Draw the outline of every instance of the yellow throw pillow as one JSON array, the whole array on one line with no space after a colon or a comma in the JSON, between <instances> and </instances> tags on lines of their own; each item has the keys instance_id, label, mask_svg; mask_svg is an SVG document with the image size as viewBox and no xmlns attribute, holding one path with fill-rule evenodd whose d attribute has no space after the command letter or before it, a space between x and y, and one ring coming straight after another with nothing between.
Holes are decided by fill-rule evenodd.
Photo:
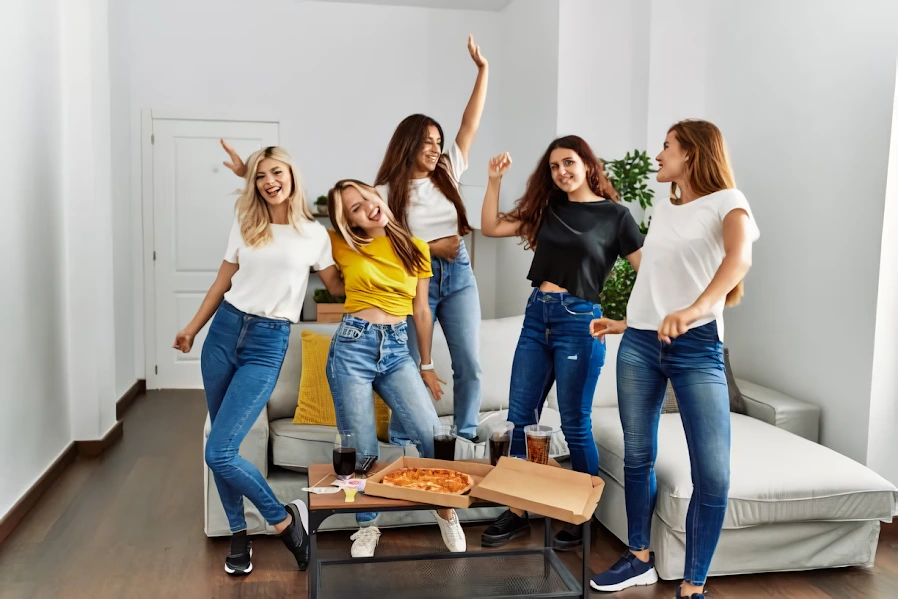
<instances>
[{"instance_id":1,"label":"yellow throw pillow","mask_svg":"<svg viewBox=\"0 0 898 599\"><path fill-rule=\"evenodd\" d=\"M302 369L298 400L293 422L299 424L336 426L336 421L333 400L326 374L326 364L332 337L306 330L302 330ZM389 428L390 410L380 397L375 394L373 396L377 436L380 441L389 443Z\"/></svg>"}]
</instances>

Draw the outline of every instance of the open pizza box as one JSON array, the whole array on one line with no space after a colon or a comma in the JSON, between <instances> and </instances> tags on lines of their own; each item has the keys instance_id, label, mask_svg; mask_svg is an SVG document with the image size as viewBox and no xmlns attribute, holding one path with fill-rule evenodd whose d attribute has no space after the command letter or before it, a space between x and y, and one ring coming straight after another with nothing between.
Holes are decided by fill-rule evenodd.
<instances>
[{"instance_id":1,"label":"open pizza box","mask_svg":"<svg viewBox=\"0 0 898 599\"><path fill-rule=\"evenodd\" d=\"M450 461L421 458L415 458L403 456L367 479L365 485L364 493L368 495L416 502L445 507L460 508L468 508L476 500L468 493L461 495L455 495L412 489L408 489L382 484L381 481L386 474L404 468L425 468L453 470L471 475L475 488L493 468L490 464L461 461Z\"/></svg>"},{"instance_id":2,"label":"open pizza box","mask_svg":"<svg viewBox=\"0 0 898 599\"><path fill-rule=\"evenodd\" d=\"M597 506L604 488L604 482L601 478L549 465L542 465L515 458L501 457L498 463L469 493L472 497L523 510L573 524L582 524L592 516Z\"/></svg>"}]
</instances>

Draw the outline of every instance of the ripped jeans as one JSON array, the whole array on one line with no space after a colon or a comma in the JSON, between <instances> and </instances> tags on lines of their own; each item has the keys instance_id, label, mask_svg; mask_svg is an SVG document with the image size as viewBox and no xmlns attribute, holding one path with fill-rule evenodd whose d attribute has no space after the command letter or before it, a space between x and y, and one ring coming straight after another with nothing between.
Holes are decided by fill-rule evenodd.
<instances>
[{"instance_id":1,"label":"ripped jeans","mask_svg":"<svg viewBox=\"0 0 898 599\"><path fill-rule=\"evenodd\" d=\"M605 344L589 335L589 323L594 318L600 318L602 314L600 305L563 293L549 293L535 289L528 300L523 326L515 353L511 376L509 418L515 425L511 455L525 458L524 426L535 423L534 409L541 410L552 384L556 383L562 430L570 450L572 470L598 475L599 457L592 431L591 417L593 398L599 375L605 359Z\"/></svg>"}]
</instances>

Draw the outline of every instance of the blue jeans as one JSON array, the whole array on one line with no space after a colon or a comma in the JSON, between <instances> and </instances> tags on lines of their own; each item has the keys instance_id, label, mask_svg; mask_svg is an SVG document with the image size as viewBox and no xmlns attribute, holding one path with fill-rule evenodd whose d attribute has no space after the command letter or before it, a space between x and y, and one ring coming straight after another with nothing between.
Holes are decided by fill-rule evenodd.
<instances>
[{"instance_id":1,"label":"blue jeans","mask_svg":"<svg viewBox=\"0 0 898 599\"><path fill-rule=\"evenodd\" d=\"M244 495L254 504L269 524L277 524L287 518L287 513L257 469L238 454L239 446L268 401L277 381L289 341L290 325L288 321L265 318L244 313L224 301L214 316L202 350L201 369L211 424L211 430L205 447L205 460L211 470L232 532L246 530L243 501Z\"/></svg>"},{"instance_id":2,"label":"blue jeans","mask_svg":"<svg viewBox=\"0 0 898 599\"><path fill-rule=\"evenodd\" d=\"M686 519L686 554L684 580L692 584L703 585L720 535L727 505L730 471L730 420L728 391L721 343L718 337L716 321L689 331L667 345L658 340L656 331L629 329L625 331L618 353L617 380L620 413L625 445L624 468L629 545L632 550L649 549L651 525L656 499L654 464L657 452L659 421L668 378L675 391L689 451L693 488Z\"/></svg>"},{"instance_id":3,"label":"blue jeans","mask_svg":"<svg viewBox=\"0 0 898 599\"><path fill-rule=\"evenodd\" d=\"M577 471L598 475L599 456L592 432L591 414L594 392L605 357L605 344L590 335L589 324L592 319L601 317L601 306L564 293L547 293L535 288L528 301L522 330L515 353L511 376L509 418L515 425L511 450L511 455L525 457L524 426L536 423L534 410L541 410L552 384L556 383L562 430L570 450L572 468Z\"/></svg>"},{"instance_id":4,"label":"blue jeans","mask_svg":"<svg viewBox=\"0 0 898 599\"><path fill-rule=\"evenodd\" d=\"M334 402L337 424L340 431L353 433L356 438L357 465L366 457L379 457L379 446L376 434L373 392L377 392L408 433L422 457L434 457L433 428L439 421L428 391L408 350L408 328L405 322L393 325L374 324L346 314L332 340L327 363L327 376Z\"/></svg>"},{"instance_id":5,"label":"blue jeans","mask_svg":"<svg viewBox=\"0 0 898 599\"><path fill-rule=\"evenodd\" d=\"M451 262L437 257L432 258L433 276L430 281L429 302L434 319L439 321L448 345L453 373L453 394L454 420L459 436L470 439L476 436L481 402L481 371L479 359L481 312L478 289L466 247L462 241L455 261ZM409 350L416 364L420 362L416 333L413 318L409 317ZM391 422L390 437L398 442L408 438L400 424Z\"/></svg>"}]
</instances>

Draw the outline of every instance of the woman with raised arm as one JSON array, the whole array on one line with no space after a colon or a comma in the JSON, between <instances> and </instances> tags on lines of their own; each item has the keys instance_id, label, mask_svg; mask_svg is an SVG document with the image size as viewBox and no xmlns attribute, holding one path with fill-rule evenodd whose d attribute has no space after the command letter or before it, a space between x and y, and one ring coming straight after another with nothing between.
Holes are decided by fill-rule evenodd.
<instances>
[{"instance_id":1,"label":"woman with raised arm","mask_svg":"<svg viewBox=\"0 0 898 599\"><path fill-rule=\"evenodd\" d=\"M535 411L540 413L551 386L556 383L562 430L570 450L572 469L597 476L600 458L592 433L591 415L594 392L605 357L605 344L590 335L589 322L602 315L599 299L606 279L618 257L625 257L638 271L642 236L628 209L617 201L617 193L605 175L603 166L583 139L572 135L553 140L527 181L525 192L508 215L499 212L500 181L512 163L508 153L494 157L489 164L489 181L482 209L482 232L491 237L519 237L534 254L528 277L534 289L527 302L523 327L515 353L510 384L509 420L515 423L511 452L515 456L525 457L524 426L536 423ZM482 534L483 546L499 546L531 530L526 514L509 510ZM579 526L567 526L554 537L555 549L569 550L583 544Z\"/></svg>"},{"instance_id":2,"label":"woman with raised arm","mask_svg":"<svg viewBox=\"0 0 898 599\"><path fill-rule=\"evenodd\" d=\"M225 255L217 277L191 322L176 336L173 347L188 354L199 331L215 315L202 348L201 369L211 424L204 457L213 475L232 533L231 549L223 567L229 575L243 575L251 573L251 544L247 538L243 501L244 496L253 503L296 558L300 571L308 566L308 537L305 531L305 505L298 501L285 505L278 501L268 484L252 464L238 455L239 446L270 398L286 355L291 323L298 322L311 268L317 270L331 294L343 295L343 286L331 256L331 245L326 229L314 221L307 204L300 176L289 155L280 147L268 147L249 156L245 189L236 204L236 213Z\"/></svg>"},{"instance_id":3,"label":"woman with raised arm","mask_svg":"<svg viewBox=\"0 0 898 599\"><path fill-rule=\"evenodd\" d=\"M374 391L382 398L423 457L434 457L434 427L440 423L429 395L439 400L443 392L433 369L419 370L408 349L411 328L406 318L416 323L414 329L421 356L429 363L433 324L427 293L432 272L427 243L410 235L400 226L385 203L374 188L355 180L341 180L328 192L328 209L334 230L330 231L334 257L344 277L346 299L343 319L332 341L327 364L327 372L339 430L355 433L357 460L379 456L373 401ZM449 551L462 552L466 550L465 537L455 511L448 509L433 512ZM355 557L372 557L380 533L376 526L367 526L354 534L351 554ZM359 523L370 521L375 514Z\"/></svg>"},{"instance_id":4,"label":"woman with raised arm","mask_svg":"<svg viewBox=\"0 0 898 599\"><path fill-rule=\"evenodd\" d=\"M671 126L658 160L657 181L671 183L671 198L655 205L639 273L628 303L626 321L599 319L590 324L595 337L623 332L617 363L618 398L625 445L624 466L629 551L613 566L590 581L593 589L614 592L631 586L652 584L658 580L650 547L650 533L657 492L654 472L660 415L668 380L675 392L691 460L693 488L686 519L686 551L684 580L675 597L701 599L709 568L721 531L728 499L730 468L730 408L723 353L723 308L737 304L743 293L742 281L751 266L752 244L760 235L745 196L737 190L721 131L709 121L685 120Z\"/></svg>"},{"instance_id":5,"label":"woman with raised arm","mask_svg":"<svg viewBox=\"0 0 898 599\"><path fill-rule=\"evenodd\" d=\"M479 295L469 255L461 237L471 231L459 189L459 179L467 167L469 152L479 127L487 92L488 63L470 35L467 48L479 72L454 142L446 148L442 127L433 119L422 114L410 115L398 125L389 143L375 182L378 193L384 198L399 224L413 235L429 244L433 274L428 292L430 307L434 318L439 320L448 345L453 373L454 420L459 437L476 440L481 398L481 370L479 360L479 337L481 314ZM426 368L433 366L422 360L412 333L410 347L413 358ZM407 437L400 427L391 422L391 438L400 442ZM409 318L409 325L413 330L416 322Z\"/></svg>"}]
</instances>

